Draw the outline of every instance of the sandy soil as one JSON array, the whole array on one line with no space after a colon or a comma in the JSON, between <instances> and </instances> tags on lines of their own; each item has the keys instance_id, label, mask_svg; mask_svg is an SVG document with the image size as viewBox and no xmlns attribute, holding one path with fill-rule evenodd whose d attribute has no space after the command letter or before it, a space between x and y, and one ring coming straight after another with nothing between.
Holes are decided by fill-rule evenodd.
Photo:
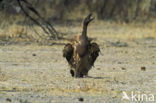
<instances>
[{"instance_id":1,"label":"sandy soil","mask_svg":"<svg viewBox=\"0 0 156 103\"><path fill-rule=\"evenodd\" d=\"M0 103L5 103L9 102L16 103L78 103L82 102L87 103L129 103L133 100L122 100L123 91L125 91L129 97L132 91L138 94L148 94L146 95L152 94L156 96L156 39L151 39L121 40L108 38L104 38L101 34L101 36L97 36L96 42L100 45L101 53L94 66L88 74L94 78L73 78L70 76L68 66L66 61L62 56L62 50L64 45L61 43L56 45L48 46L40 46L36 44L25 45L21 44L15 45L15 44L3 46L0 46ZM156 103L154 102L145 101L145 97L144 100L139 103ZM136 100L134 103L138 103Z\"/></svg>"}]
</instances>

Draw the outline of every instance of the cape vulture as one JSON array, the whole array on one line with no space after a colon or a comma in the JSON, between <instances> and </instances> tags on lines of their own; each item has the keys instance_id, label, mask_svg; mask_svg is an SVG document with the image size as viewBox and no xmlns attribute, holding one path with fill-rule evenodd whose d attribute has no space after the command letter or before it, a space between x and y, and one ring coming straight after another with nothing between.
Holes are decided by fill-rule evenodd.
<instances>
[{"instance_id":1,"label":"cape vulture","mask_svg":"<svg viewBox=\"0 0 156 103\"><path fill-rule=\"evenodd\" d=\"M66 44L63 50L63 57L65 57L68 63L70 68L70 72L72 77L88 77L88 72L94 64L95 61L99 55L100 49L99 50L99 45L97 43L93 42L90 40L89 39L87 35L87 30L88 24L95 18L92 18L92 14L89 14L84 20L82 26L83 26L82 28L82 32L81 34L76 36L71 43Z\"/></svg>"}]
</instances>

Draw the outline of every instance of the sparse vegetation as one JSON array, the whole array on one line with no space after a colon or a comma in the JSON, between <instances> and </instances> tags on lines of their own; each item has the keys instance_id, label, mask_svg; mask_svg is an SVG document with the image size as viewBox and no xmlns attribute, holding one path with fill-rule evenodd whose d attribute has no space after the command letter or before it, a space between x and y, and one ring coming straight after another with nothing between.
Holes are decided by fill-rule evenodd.
<instances>
[{"instance_id":1,"label":"sparse vegetation","mask_svg":"<svg viewBox=\"0 0 156 103\"><path fill-rule=\"evenodd\" d=\"M156 38L156 33L155 35L156 29L155 30L156 25L156 21L154 21L150 23L143 24L143 23L138 24L132 23L133 24L118 23L106 22L102 22L96 21L98 22L94 22L89 28L88 32L92 35L94 35L93 38L100 38L101 34L102 34L103 37L108 38L126 39L129 40L141 39ZM33 29L28 28L27 26L23 26L15 24L10 26L3 28L5 29L0 29L0 35L1 39L5 40L9 40L9 38L11 38L15 41L23 41L44 41L48 36L44 34L44 32L38 27L34 27L36 26L32 27L39 32L39 35L36 35ZM81 24L79 23L80 24L74 23L78 25L76 26L70 27L65 25L63 26L56 26L56 29L61 32L63 32L67 34L66 36L68 37L69 35L74 36L74 34L78 34L81 30ZM98 27L96 26L97 24L98 26ZM101 29L102 28L104 29ZM15 39L16 37L16 40Z\"/></svg>"},{"instance_id":2,"label":"sparse vegetation","mask_svg":"<svg viewBox=\"0 0 156 103\"><path fill-rule=\"evenodd\" d=\"M95 16L96 20L95 24L97 24L113 30L111 32L106 29L104 32L99 32L104 34L104 36L112 36L116 38L126 39L149 38L155 38L155 33L156 19L155 21L156 13L155 15L156 8L156 4L155 0L115 0L117 1L111 0L100 0L97 2L94 0L75 0L71 1L65 0L61 0L57 1L53 0L45 1L47 2L40 0L36 1L32 0L28 0L39 12L45 19L53 24L55 24L54 27L60 32L65 34L69 34L69 32L67 31L72 31L76 28L78 27L74 25L80 25L79 23L84 17L86 15L90 12L93 12L94 16ZM0 33L0 37L8 39L16 37L17 38L24 37L21 39L23 39L40 42L49 40L48 34L47 36L42 29L35 25L29 20L25 18L22 11L18 5L16 0L2 0L0 4L1 10L0 14L2 15L0 19L1 23ZM116 31L115 28L120 28L120 30ZM69 24L73 28L68 28ZM76 30L77 34L80 30Z\"/></svg>"}]
</instances>

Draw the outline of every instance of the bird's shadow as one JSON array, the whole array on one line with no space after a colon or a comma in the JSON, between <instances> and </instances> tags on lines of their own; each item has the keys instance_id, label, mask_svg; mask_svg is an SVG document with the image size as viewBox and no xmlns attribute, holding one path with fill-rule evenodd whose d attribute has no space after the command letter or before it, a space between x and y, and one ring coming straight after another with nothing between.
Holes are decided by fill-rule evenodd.
<instances>
[{"instance_id":1,"label":"bird's shadow","mask_svg":"<svg viewBox=\"0 0 156 103\"><path fill-rule=\"evenodd\" d=\"M92 77L95 79L104 79L108 77L106 77Z\"/></svg>"},{"instance_id":2,"label":"bird's shadow","mask_svg":"<svg viewBox=\"0 0 156 103\"><path fill-rule=\"evenodd\" d=\"M99 79L104 79L109 77L96 77L88 76L83 78L88 78Z\"/></svg>"}]
</instances>

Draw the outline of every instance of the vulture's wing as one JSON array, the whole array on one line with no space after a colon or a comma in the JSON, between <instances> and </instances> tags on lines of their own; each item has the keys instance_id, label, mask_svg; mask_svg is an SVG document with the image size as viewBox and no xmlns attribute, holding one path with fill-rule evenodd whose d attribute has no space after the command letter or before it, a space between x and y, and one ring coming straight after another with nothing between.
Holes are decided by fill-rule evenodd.
<instances>
[{"instance_id":1,"label":"vulture's wing","mask_svg":"<svg viewBox=\"0 0 156 103\"><path fill-rule=\"evenodd\" d=\"M93 66L95 61L99 55L100 50L98 44L94 43L91 43L89 49L89 61L90 65L92 65Z\"/></svg>"},{"instance_id":2,"label":"vulture's wing","mask_svg":"<svg viewBox=\"0 0 156 103\"><path fill-rule=\"evenodd\" d=\"M72 45L68 43L69 44L66 44L63 50L63 57L65 57L71 67L73 67L73 59L74 61L73 56L73 49ZM71 68L70 72L73 78L74 75L74 72Z\"/></svg>"},{"instance_id":3,"label":"vulture's wing","mask_svg":"<svg viewBox=\"0 0 156 103\"><path fill-rule=\"evenodd\" d=\"M73 49L72 45L68 43L69 44L66 44L63 50L63 58L64 56L69 63L70 63L70 61L73 55Z\"/></svg>"}]
</instances>

